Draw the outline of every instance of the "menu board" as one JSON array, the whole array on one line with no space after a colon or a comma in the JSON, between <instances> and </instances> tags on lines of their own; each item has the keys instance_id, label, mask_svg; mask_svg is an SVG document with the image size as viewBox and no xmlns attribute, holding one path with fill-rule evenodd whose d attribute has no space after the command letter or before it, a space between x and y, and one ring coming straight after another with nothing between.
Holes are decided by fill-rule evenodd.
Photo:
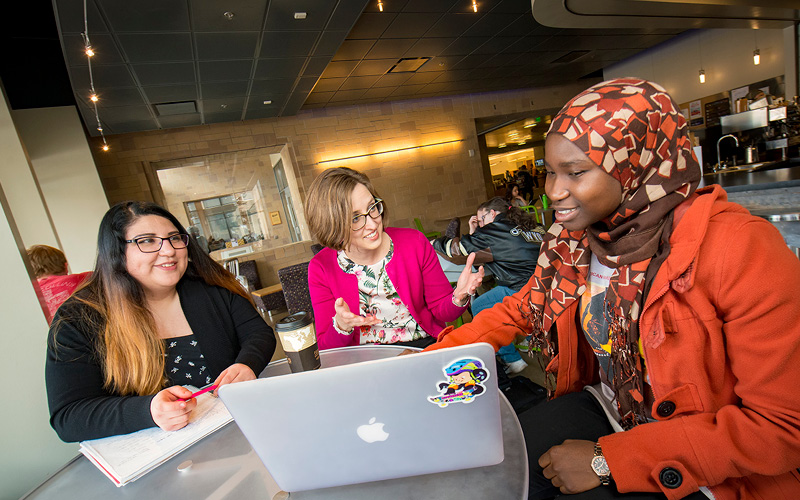
<instances>
[{"instance_id":1,"label":"menu board","mask_svg":"<svg viewBox=\"0 0 800 500\"><path fill-rule=\"evenodd\" d=\"M721 117L731 114L730 101L728 98L723 98L718 100L705 103L704 109L705 121L705 126L708 127L719 125Z\"/></svg>"}]
</instances>

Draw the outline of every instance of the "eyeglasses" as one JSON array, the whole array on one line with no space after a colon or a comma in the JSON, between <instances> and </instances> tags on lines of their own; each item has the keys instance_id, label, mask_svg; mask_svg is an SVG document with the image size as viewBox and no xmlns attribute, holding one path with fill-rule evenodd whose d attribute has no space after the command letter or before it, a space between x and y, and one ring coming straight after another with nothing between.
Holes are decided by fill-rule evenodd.
<instances>
[{"instance_id":1,"label":"eyeglasses","mask_svg":"<svg viewBox=\"0 0 800 500\"><path fill-rule=\"evenodd\" d=\"M486 225L485 218L486 217L491 214L491 212L487 212L480 216L479 215L480 223L480 227L482 227Z\"/></svg>"},{"instance_id":2,"label":"eyeglasses","mask_svg":"<svg viewBox=\"0 0 800 500\"><path fill-rule=\"evenodd\" d=\"M174 249L182 249L187 247L189 240L189 234L176 234L164 238L153 236L146 236L137 238L130 240L125 240L126 243L135 243L140 251L144 253L154 253L161 250L164 241L168 241Z\"/></svg>"},{"instance_id":3,"label":"eyeglasses","mask_svg":"<svg viewBox=\"0 0 800 500\"><path fill-rule=\"evenodd\" d=\"M378 198L367 208L367 212L359 215L354 215L351 222L351 231L357 231L361 229L366 225L367 215L373 219L378 219L383 213L384 209L383 200Z\"/></svg>"}]
</instances>

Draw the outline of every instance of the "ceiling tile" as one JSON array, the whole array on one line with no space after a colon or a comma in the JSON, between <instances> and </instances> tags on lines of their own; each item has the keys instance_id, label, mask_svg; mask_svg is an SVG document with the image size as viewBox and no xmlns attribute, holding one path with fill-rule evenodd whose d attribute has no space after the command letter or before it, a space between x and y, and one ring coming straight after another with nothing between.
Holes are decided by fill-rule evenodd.
<instances>
[{"instance_id":1,"label":"ceiling tile","mask_svg":"<svg viewBox=\"0 0 800 500\"><path fill-rule=\"evenodd\" d=\"M327 103L330 99L336 92L319 92L315 91L310 94L306 100L306 103L310 104Z\"/></svg>"},{"instance_id":2,"label":"ceiling tile","mask_svg":"<svg viewBox=\"0 0 800 500\"><path fill-rule=\"evenodd\" d=\"M351 76L349 79L348 77L342 86L338 89L341 90L368 89L382 77L378 76Z\"/></svg>"},{"instance_id":3,"label":"ceiling tile","mask_svg":"<svg viewBox=\"0 0 800 500\"><path fill-rule=\"evenodd\" d=\"M437 21L426 34L427 37L459 37L471 27L477 20L477 14L455 13L447 13L437 20Z\"/></svg>"},{"instance_id":4,"label":"ceiling tile","mask_svg":"<svg viewBox=\"0 0 800 500\"><path fill-rule=\"evenodd\" d=\"M386 74L380 77L380 79L372 86L377 87L395 87L401 85L410 79L416 73L399 73L395 74Z\"/></svg>"},{"instance_id":5,"label":"ceiling tile","mask_svg":"<svg viewBox=\"0 0 800 500\"><path fill-rule=\"evenodd\" d=\"M336 7L326 27L326 30L335 30L350 31L364 10L365 6L372 3L372 0L350 0L346 2L336 2Z\"/></svg>"},{"instance_id":6,"label":"ceiling tile","mask_svg":"<svg viewBox=\"0 0 800 500\"><path fill-rule=\"evenodd\" d=\"M344 78L324 78L318 80L316 85L313 90L313 92L320 92L335 91L339 89L339 88L346 79Z\"/></svg>"},{"instance_id":7,"label":"ceiling tile","mask_svg":"<svg viewBox=\"0 0 800 500\"><path fill-rule=\"evenodd\" d=\"M305 56L309 55L320 33L317 31L270 31L263 33L261 48L261 57L279 54L284 57Z\"/></svg>"},{"instance_id":8,"label":"ceiling tile","mask_svg":"<svg viewBox=\"0 0 800 500\"><path fill-rule=\"evenodd\" d=\"M421 73L416 73L411 76L405 83L412 84L418 84L429 83L435 79L439 76L439 72L425 72Z\"/></svg>"},{"instance_id":9,"label":"ceiling tile","mask_svg":"<svg viewBox=\"0 0 800 500\"><path fill-rule=\"evenodd\" d=\"M466 55L470 54L476 50L482 45L489 41L491 37L461 37L457 39L450 45L441 52L440 56L451 56Z\"/></svg>"},{"instance_id":10,"label":"ceiling tile","mask_svg":"<svg viewBox=\"0 0 800 500\"><path fill-rule=\"evenodd\" d=\"M492 12L501 12L516 13L520 14L525 13L531 13L531 3L526 1L514 0L501 0L492 10Z\"/></svg>"},{"instance_id":11,"label":"ceiling tile","mask_svg":"<svg viewBox=\"0 0 800 500\"><path fill-rule=\"evenodd\" d=\"M391 58L398 59L403 57L406 52L417 41L413 39L381 39L376 42L364 58L367 59L380 59Z\"/></svg>"},{"instance_id":12,"label":"ceiling tile","mask_svg":"<svg viewBox=\"0 0 800 500\"><path fill-rule=\"evenodd\" d=\"M223 98L231 96L246 96L249 82L245 80L243 81L209 83L203 83L200 88L203 99Z\"/></svg>"},{"instance_id":13,"label":"ceiling tile","mask_svg":"<svg viewBox=\"0 0 800 500\"><path fill-rule=\"evenodd\" d=\"M387 97L398 87L382 87L380 88L373 88L369 89L364 93L363 97L366 99L381 98Z\"/></svg>"},{"instance_id":14,"label":"ceiling tile","mask_svg":"<svg viewBox=\"0 0 800 500\"><path fill-rule=\"evenodd\" d=\"M331 56L335 54L347 36L347 31L337 31L333 32L329 31L323 31L318 43L314 51L314 55L319 56L328 55L326 56Z\"/></svg>"},{"instance_id":15,"label":"ceiling tile","mask_svg":"<svg viewBox=\"0 0 800 500\"><path fill-rule=\"evenodd\" d=\"M268 94L272 93L283 94L288 94L291 90L294 84L295 80L294 78L281 78L277 79L252 80L251 93L254 94Z\"/></svg>"},{"instance_id":16,"label":"ceiling tile","mask_svg":"<svg viewBox=\"0 0 800 500\"><path fill-rule=\"evenodd\" d=\"M228 61L199 62L200 79L202 82L242 80L249 79L253 62L250 60L232 60Z\"/></svg>"},{"instance_id":17,"label":"ceiling tile","mask_svg":"<svg viewBox=\"0 0 800 500\"><path fill-rule=\"evenodd\" d=\"M272 94L268 95L259 95L250 97L247 103L248 115L251 110L258 110L267 109L279 111L282 106L288 97L288 94ZM264 104L265 101L273 101L269 104Z\"/></svg>"},{"instance_id":18,"label":"ceiling tile","mask_svg":"<svg viewBox=\"0 0 800 500\"><path fill-rule=\"evenodd\" d=\"M333 10L335 2L312 0L270 0L269 5L269 10L267 15L266 30L271 31L290 31L294 30L307 31L322 30L326 25ZM306 12L307 16L305 19L294 19L294 12Z\"/></svg>"},{"instance_id":19,"label":"ceiling tile","mask_svg":"<svg viewBox=\"0 0 800 500\"><path fill-rule=\"evenodd\" d=\"M196 85L172 85L170 86L154 86L142 87L150 103L158 103L195 100L197 97Z\"/></svg>"},{"instance_id":20,"label":"ceiling tile","mask_svg":"<svg viewBox=\"0 0 800 500\"><path fill-rule=\"evenodd\" d=\"M123 63L123 59L117 48L113 38L107 34L96 34L91 36L91 43L96 53L92 60L93 65L119 64ZM68 66L87 66L87 57L84 52L85 47L82 35L74 35L64 35L64 52L66 56Z\"/></svg>"},{"instance_id":21,"label":"ceiling tile","mask_svg":"<svg viewBox=\"0 0 800 500\"><path fill-rule=\"evenodd\" d=\"M360 61L335 61L330 63L321 76L324 78L341 77L347 77L353 71Z\"/></svg>"},{"instance_id":22,"label":"ceiling tile","mask_svg":"<svg viewBox=\"0 0 800 500\"><path fill-rule=\"evenodd\" d=\"M514 14L503 14L487 13L474 23L463 35L468 37L475 36L492 36L497 34L521 16ZM526 18L528 23L532 26L534 21L530 18Z\"/></svg>"},{"instance_id":23,"label":"ceiling tile","mask_svg":"<svg viewBox=\"0 0 800 500\"><path fill-rule=\"evenodd\" d=\"M244 108L245 98L243 97L228 97L230 98L210 99L204 99L199 102L204 113L227 112L240 111Z\"/></svg>"},{"instance_id":24,"label":"ceiling tile","mask_svg":"<svg viewBox=\"0 0 800 500\"><path fill-rule=\"evenodd\" d=\"M475 50L475 54L481 54L485 56L489 56L503 52L518 40L518 38L510 37L493 37Z\"/></svg>"},{"instance_id":25,"label":"ceiling tile","mask_svg":"<svg viewBox=\"0 0 800 500\"><path fill-rule=\"evenodd\" d=\"M383 75L397 63L397 59L381 59L379 60L365 60L358 64L358 65L352 73L352 75L357 76L379 75Z\"/></svg>"},{"instance_id":26,"label":"ceiling tile","mask_svg":"<svg viewBox=\"0 0 800 500\"><path fill-rule=\"evenodd\" d=\"M205 123L216 123L233 122L240 121L242 116L241 111L232 111L228 112L222 112L204 113L203 116Z\"/></svg>"},{"instance_id":27,"label":"ceiling tile","mask_svg":"<svg viewBox=\"0 0 800 500\"><path fill-rule=\"evenodd\" d=\"M194 114L167 116L159 117L159 122L163 128L167 129L170 128L174 128L196 126L201 124L201 117L199 113Z\"/></svg>"},{"instance_id":28,"label":"ceiling tile","mask_svg":"<svg viewBox=\"0 0 800 500\"><path fill-rule=\"evenodd\" d=\"M496 33L497 36L506 37L516 37L525 36L534 32L539 27L530 14L526 14L517 18L500 31ZM551 30L556 31L551 28L547 28L546 30ZM535 34L548 34L543 32Z\"/></svg>"},{"instance_id":29,"label":"ceiling tile","mask_svg":"<svg viewBox=\"0 0 800 500\"><path fill-rule=\"evenodd\" d=\"M348 39L374 39L379 38L392 22L397 14L386 12L381 13L366 13L362 14L348 35Z\"/></svg>"},{"instance_id":30,"label":"ceiling tile","mask_svg":"<svg viewBox=\"0 0 800 500\"><path fill-rule=\"evenodd\" d=\"M209 2L205 0L188 0L192 21L193 29L200 32L209 31L260 31L264 21L265 7L268 3L262 0L239 0L222 5L217 2ZM223 14L229 11L233 16L230 20Z\"/></svg>"},{"instance_id":31,"label":"ceiling tile","mask_svg":"<svg viewBox=\"0 0 800 500\"><path fill-rule=\"evenodd\" d=\"M153 118L150 108L147 106L123 106L113 108L113 113L100 114L103 123L112 125L122 123L129 121L145 121Z\"/></svg>"},{"instance_id":32,"label":"ceiling tile","mask_svg":"<svg viewBox=\"0 0 800 500\"><path fill-rule=\"evenodd\" d=\"M425 34L428 30L437 20L439 16L426 13L399 13L395 18L382 35L382 38L418 38Z\"/></svg>"},{"instance_id":33,"label":"ceiling tile","mask_svg":"<svg viewBox=\"0 0 800 500\"><path fill-rule=\"evenodd\" d=\"M330 61L330 57L326 56L320 57L312 57L307 60L305 69L303 71L303 75L307 77L313 76L317 77L321 75L327 66Z\"/></svg>"},{"instance_id":34,"label":"ceiling tile","mask_svg":"<svg viewBox=\"0 0 800 500\"><path fill-rule=\"evenodd\" d=\"M342 101L358 99L365 94L365 90L360 89L358 90L354 90L340 91L336 92L329 102L338 102Z\"/></svg>"},{"instance_id":35,"label":"ceiling tile","mask_svg":"<svg viewBox=\"0 0 800 500\"><path fill-rule=\"evenodd\" d=\"M92 71L96 90L110 87L133 87L134 83L126 66L122 65L107 65L103 66L93 66ZM69 70L74 88L90 88L89 73L87 67L74 67Z\"/></svg>"},{"instance_id":36,"label":"ceiling tile","mask_svg":"<svg viewBox=\"0 0 800 500\"><path fill-rule=\"evenodd\" d=\"M254 78L262 79L267 78L285 78L298 75L305 62L305 58L297 57L293 58L260 59L258 60Z\"/></svg>"},{"instance_id":37,"label":"ceiling tile","mask_svg":"<svg viewBox=\"0 0 800 500\"><path fill-rule=\"evenodd\" d=\"M457 39L449 36L448 38L423 38L416 40L415 44L405 53L403 57L434 57L442 54L445 49Z\"/></svg>"},{"instance_id":38,"label":"ceiling tile","mask_svg":"<svg viewBox=\"0 0 800 500\"><path fill-rule=\"evenodd\" d=\"M461 56L443 57L439 56L432 59L425 63L417 72L441 72L453 67L464 58Z\"/></svg>"},{"instance_id":39,"label":"ceiling tile","mask_svg":"<svg viewBox=\"0 0 800 500\"><path fill-rule=\"evenodd\" d=\"M439 0L435 1L425 0L409 0L403 8L403 12L414 12L418 13L433 12L447 12L457 4L463 0Z\"/></svg>"},{"instance_id":40,"label":"ceiling tile","mask_svg":"<svg viewBox=\"0 0 800 500\"><path fill-rule=\"evenodd\" d=\"M254 32L235 32L231 33L195 33L195 41L199 61L221 60L228 59L243 59L252 58L255 56L258 33Z\"/></svg>"},{"instance_id":41,"label":"ceiling tile","mask_svg":"<svg viewBox=\"0 0 800 500\"><path fill-rule=\"evenodd\" d=\"M276 106L271 107L266 107L255 109L248 109L245 116L245 119L255 119L272 118L280 116L280 109Z\"/></svg>"},{"instance_id":42,"label":"ceiling tile","mask_svg":"<svg viewBox=\"0 0 800 500\"><path fill-rule=\"evenodd\" d=\"M80 0L56 0L55 7L56 20L60 27L62 33L66 34L71 33L77 34L85 32L85 25L83 13L83 2ZM99 13L94 2L87 2L87 7L88 13L86 21L89 27L90 39L94 39L94 34L107 33L108 29L102 17Z\"/></svg>"},{"instance_id":43,"label":"ceiling tile","mask_svg":"<svg viewBox=\"0 0 800 500\"><path fill-rule=\"evenodd\" d=\"M405 85L398 87L392 92L391 96L404 96L413 95L422 90L426 86L425 84L411 85Z\"/></svg>"},{"instance_id":44,"label":"ceiling tile","mask_svg":"<svg viewBox=\"0 0 800 500\"><path fill-rule=\"evenodd\" d=\"M188 33L167 34L161 33L148 33L146 34L119 34L118 38L123 52L131 63L149 63L173 61L189 61L193 60L191 37Z\"/></svg>"},{"instance_id":45,"label":"ceiling tile","mask_svg":"<svg viewBox=\"0 0 800 500\"><path fill-rule=\"evenodd\" d=\"M163 85L193 83L195 79L194 63L166 63L164 64L140 64L132 66L133 70L137 76L137 80L143 85L149 86L154 85Z\"/></svg>"},{"instance_id":46,"label":"ceiling tile","mask_svg":"<svg viewBox=\"0 0 800 500\"><path fill-rule=\"evenodd\" d=\"M190 31L188 8L186 0L137 0L135 1L106 1L102 3L104 11L109 21L111 28L118 32L153 32L176 31Z\"/></svg>"},{"instance_id":47,"label":"ceiling tile","mask_svg":"<svg viewBox=\"0 0 800 500\"><path fill-rule=\"evenodd\" d=\"M104 124L104 131L106 135L119 134L137 132L145 130L154 130L158 129L156 120L152 118L144 120L137 120L125 121L113 124ZM100 134L95 132L94 136L98 136Z\"/></svg>"},{"instance_id":48,"label":"ceiling tile","mask_svg":"<svg viewBox=\"0 0 800 500\"><path fill-rule=\"evenodd\" d=\"M314 87L319 77L315 76L307 77L309 76L302 76L299 80L295 88L293 93L309 93Z\"/></svg>"},{"instance_id":49,"label":"ceiling tile","mask_svg":"<svg viewBox=\"0 0 800 500\"><path fill-rule=\"evenodd\" d=\"M377 40L367 39L365 40L345 40L341 45L332 59L333 61L350 60L362 60Z\"/></svg>"}]
</instances>

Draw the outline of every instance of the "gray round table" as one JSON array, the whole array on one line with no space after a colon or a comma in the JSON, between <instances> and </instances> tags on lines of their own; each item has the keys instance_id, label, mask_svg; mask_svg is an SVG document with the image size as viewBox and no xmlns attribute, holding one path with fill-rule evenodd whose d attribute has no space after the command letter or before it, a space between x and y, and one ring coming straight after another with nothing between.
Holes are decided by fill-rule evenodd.
<instances>
[{"instance_id":1,"label":"gray round table","mask_svg":"<svg viewBox=\"0 0 800 500\"><path fill-rule=\"evenodd\" d=\"M372 500L376 498L443 499L526 499L528 491L528 462L522 430L512 407L501 392L500 399L505 458L499 465L293 493L289 497L281 492L234 422L205 438L138 480L118 488L81 454L74 459L23 498L68 500L75 499L169 498L173 500L222 499L257 499L288 498L292 500ZM359 346L321 351L322 368L396 356L405 348L392 346ZM261 374L261 378L291 373L284 359L270 363ZM190 459L193 463L189 470L180 473L177 466Z\"/></svg>"}]
</instances>

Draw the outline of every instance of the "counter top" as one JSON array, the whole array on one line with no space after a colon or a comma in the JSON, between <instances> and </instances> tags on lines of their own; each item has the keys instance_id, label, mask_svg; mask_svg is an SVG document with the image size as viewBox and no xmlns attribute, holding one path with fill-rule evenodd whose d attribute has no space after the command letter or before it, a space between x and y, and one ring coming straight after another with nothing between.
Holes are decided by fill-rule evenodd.
<instances>
[{"instance_id":1,"label":"counter top","mask_svg":"<svg viewBox=\"0 0 800 500\"><path fill-rule=\"evenodd\" d=\"M741 167L737 170L722 171L715 173L705 174L701 181L700 187L712 184L719 184L728 192L760 190L800 186L800 158L793 158L773 164L779 168L749 170Z\"/></svg>"}]
</instances>

